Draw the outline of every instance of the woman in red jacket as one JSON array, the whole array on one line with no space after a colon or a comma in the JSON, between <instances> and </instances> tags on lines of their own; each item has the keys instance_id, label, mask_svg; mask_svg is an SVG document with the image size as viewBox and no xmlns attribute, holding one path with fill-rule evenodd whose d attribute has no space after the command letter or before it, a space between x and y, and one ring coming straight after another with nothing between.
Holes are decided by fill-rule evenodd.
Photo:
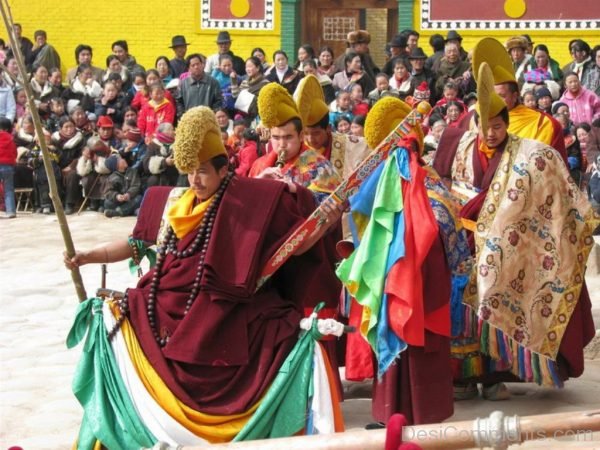
<instances>
[{"instance_id":1,"label":"woman in red jacket","mask_svg":"<svg viewBox=\"0 0 600 450\"><path fill-rule=\"evenodd\" d=\"M169 123L173 125L176 111L173 104L165 98L165 90L161 83L157 83L150 86L150 100L147 104L143 106L138 117L138 127L148 144L154 136L156 130L161 123Z\"/></svg>"},{"instance_id":2,"label":"woman in red jacket","mask_svg":"<svg viewBox=\"0 0 600 450\"><path fill-rule=\"evenodd\" d=\"M14 173L17 156L17 150L11 134L12 124L10 120L4 117L0 117L0 179L3 183L4 189L4 200L6 213L5 218L16 218L16 212L14 190Z\"/></svg>"}]
</instances>

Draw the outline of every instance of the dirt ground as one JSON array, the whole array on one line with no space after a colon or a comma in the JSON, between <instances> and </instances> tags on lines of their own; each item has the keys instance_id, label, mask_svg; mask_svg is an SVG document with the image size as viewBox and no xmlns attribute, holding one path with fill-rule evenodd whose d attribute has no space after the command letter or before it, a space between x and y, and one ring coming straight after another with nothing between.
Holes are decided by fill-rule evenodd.
<instances>
[{"instance_id":1,"label":"dirt ground","mask_svg":"<svg viewBox=\"0 0 600 450\"><path fill-rule=\"evenodd\" d=\"M66 350L65 341L78 303L69 274L62 265L63 243L55 216L22 215L15 220L0 220L0 403L0 450L19 445L25 450L53 450L69 448L76 437L82 409L71 392L71 380L81 349ZM568 381L565 388L560 390L543 388L528 384L511 384L512 400L494 403L479 399L455 404L455 414L450 420L465 420L486 416L494 410L500 409L509 414L529 415L580 410L600 409L600 336L587 349L586 371L581 378ZM79 216L69 216L69 223L76 248L86 249L119 237L126 238L134 225L134 218L107 219L95 213L87 212ZM370 383L347 383L345 387L347 399L343 406L348 429L361 428L372 420L370 413ZM592 297L596 325L600 328L600 247L597 243L589 262L588 284ZM136 277L130 274L126 262L109 265L107 286L118 291L135 284ZM82 267L82 274L88 295L92 295L100 284L101 276L99 265ZM559 447L600 447L600 441L592 442L583 438L563 442ZM548 441L533 445L548 448Z\"/></svg>"}]
</instances>

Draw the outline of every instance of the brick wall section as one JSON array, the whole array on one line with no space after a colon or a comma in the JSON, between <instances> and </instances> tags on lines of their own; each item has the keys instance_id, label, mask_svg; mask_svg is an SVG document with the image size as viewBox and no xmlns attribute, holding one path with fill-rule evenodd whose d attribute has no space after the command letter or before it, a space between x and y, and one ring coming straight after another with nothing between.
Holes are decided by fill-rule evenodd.
<instances>
[{"instance_id":1,"label":"brick wall section","mask_svg":"<svg viewBox=\"0 0 600 450\"><path fill-rule=\"evenodd\" d=\"M200 30L200 0L190 1L165 2L161 0L128 1L118 0L104 0L85 5L79 0L62 0L49 3L43 0L11 0L11 8L14 20L22 25L24 35L33 40L33 32L38 29L45 29L48 34L48 42L56 48L61 57L63 73L69 68L75 66L74 48L81 43L91 45L94 50L93 64L105 68L105 58L111 53L111 43L119 39L127 40L130 53L146 68L153 67L156 57L163 55L172 58L173 54L169 47L172 35L183 34L192 45L188 48L188 53L197 52L209 55L217 52L215 43L218 30ZM280 3L275 1L275 30L270 32L260 32L229 30L233 40L232 51L244 59L249 56L253 47L262 47L266 52L269 61L274 51L280 47ZM0 36L6 40L6 33L3 27Z\"/></svg>"},{"instance_id":2,"label":"brick wall section","mask_svg":"<svg viewBox=\"0 0 600 450\"><path fill-rule=\"evenodd\" d=\"M366 9L366 21L367 29L370 30L371 38L371 42L369 46L371 55L377 65L381 67L386 63L385 46L387 42L387 9L379 8L375 9Z\"/></svg>"}]
</instances>

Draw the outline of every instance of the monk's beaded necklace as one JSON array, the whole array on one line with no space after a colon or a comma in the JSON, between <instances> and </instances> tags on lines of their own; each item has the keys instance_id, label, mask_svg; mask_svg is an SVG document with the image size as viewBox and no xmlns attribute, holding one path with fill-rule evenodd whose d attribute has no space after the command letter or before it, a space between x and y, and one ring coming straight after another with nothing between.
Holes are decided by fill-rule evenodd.
<instances>
[{"instance_id":1,"label":"monk's beaded necklace","mask_svg":"<svg viewBox=\"0 0 600 450\"><path fill-rule=\"evenodd\" d=\"M200 257L192 288L187 300L183 315L187 315L199 293L201 281L204 269L204 262L218 209L224 193L234 173L229 173L223 181L217 191L213 200L207 209L201 222L196 236L192 244L182 251L177 249L178 238L170 226L162 245L157 250L157 261L154 273L151 280L147 304L147 311L148 321L156 341L161 348L169 341L169 336L161 336L156 326L155 310L157 293L163 265L168 253L179 259L191 256L200 251ZM128 297L126 292L124 298L118 304L120 312L120 317L116 325L108 334L110 340L120 327L128 311Z\"/></svg>"}]
</instances>

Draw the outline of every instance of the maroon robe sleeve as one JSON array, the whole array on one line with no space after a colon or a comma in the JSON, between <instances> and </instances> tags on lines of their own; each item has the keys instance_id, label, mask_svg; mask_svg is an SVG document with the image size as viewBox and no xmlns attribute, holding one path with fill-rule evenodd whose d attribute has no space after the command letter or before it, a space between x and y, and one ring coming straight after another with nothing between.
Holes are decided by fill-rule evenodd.
<instances>
[{"instance_id":1,"label":"maroon robe sleeve","mask_svg":"<svg viewBox=\"0 0 600 450\"><path fill-rule=\"evenodd\" d=\"M134 238L148 243L155 244L156 242L164 210L169 194L174 187L168 186L158 186L149 188L146 192L142 201L135 227L132 234Z\"/></svg>"},{"instance_id":2,"label":"maroon robe sleeve","mask_svg":"<svg viewBox=\"0 0 600 450\"><path fill-rule=\"evenodd\" d=\"M441 178L450 179L452 178L452 167L460 140L466 131L459 128L453 128L447 127L444 131L440 139L432 165Z\"/></svg>"}]
</instances>

